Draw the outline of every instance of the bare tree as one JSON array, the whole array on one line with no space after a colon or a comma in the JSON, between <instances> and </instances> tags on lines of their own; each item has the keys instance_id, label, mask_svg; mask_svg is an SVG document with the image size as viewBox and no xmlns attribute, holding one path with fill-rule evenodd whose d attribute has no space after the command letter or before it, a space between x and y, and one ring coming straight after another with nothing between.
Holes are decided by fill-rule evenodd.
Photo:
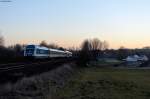
<instances>
[{"instance_id":1,"label":"bare tree","mask_svg":"<svg viewBox=\"0 0 150 99\"><path fill-rule=\"evenodd\" d=\"M53 48L58 49L60 47L58 45L54 43L52 43L48 44L48 46L49 48Z\"/></svg>"},{"instance_id":2,"label":"bare tree","mask_svg":"<svg viewBox=\"0 0 150 99\"><path fill-rule=\"evenodd\" d=\"M92 51L97 50L105 50L109 48L109 45L107 41L102 41L97 38L93 38L95 39L90 40L91 44L91 50L94 50Z\"/></svg>"},{"instance_id":3,"label":"bare tree","mask_svg":"<svg viewBox=\"0 0 150 99\"><path fill-rule=\"evenodd\" d=\"M95 60L96 60L103 55L103 50L107 49L108 47L108 43L105 41L103 41L103 42L98 39L99 38L95 38L89 41L91 41L91 54L92 58L90 59Z\"/></svg>"},{"instance_id":4,"label":"bare tree","mask_svg":"<svg viewBox=\"0 0 150 99\"><path fill-rule=\"evenodd\" d=\"M109 45L107 41L103 41L102 43L103 47L103 50L105 50L109 48Z\"/></svg>"},{"instance_id":5,"label":"bare tree","mask_svg":"<svg viewBox=\"0 0 150 99\"><path fill-rule=\"evenodd\" d=\"M47 42L43 40L40 44L40 46L42 46L50 48L59 49L60 48L57 44L53 43L48 44Z\"/></svg>"},{"instance_id":6,"label":"bare tree","mask_svg":"<svg viewBox=\"0 0 150 99\"><path fill-rule=\"evenodd\" d=\"M73 51L79 51L80 49L80 48L73 46L69 48L68 49L68 50Z\"/></svg>"},{"instance_id":7,"label":"bare tree","mask_svg":"<svg viewBox=\"0 0 150 99\"><path fill-rule=\"evenodd\" d=\"M12 51L14 55L14 57L18 58L23 56L23 53L25 45L24 44L20 45L22 44L16 44L14 45L8 46L7 49Z\"/></svg>"},{"instance_id":8,"label":"bare tree","mask_svg":"<svg viewBox=\"0 0 150 99\"><path fill-rule=\"evenodd\" d=\"M0 37L0 46L4 46L4 38L1 34Z\"/></svg>"},{"instance_id":9,"label":"bare tree","mask_svg":"<svg viewBox=\"0 0 150 99\"><path fill-rule=\"evenodd\" d=\"M87 63L90 59L90 53L91 45L89 40L85 40L82 44L81 46L81 50L79 56L79 61L78 59L79 64L83 65L81 66L86 66Z\"/></svg>"},{"instance_id":10,"label":"bare tree","mask_svg":"<svg viewBox=\"0 0 150 99\"><path fill-rule=\"evenodd\" d=\"M118 49L117 54L117 58L121 60L125 58L129 55L130 55L130 50L122 46Z\"/></svg>"},{"instance_id":11,"label":"bare tree","mask_svg":"<svg viewBox=\"0 0 150 99\"><path fill-rule=\"evenodd\" d=\"M82 50L88 51L91 50L91 46L92 48L90 41L91 40L86 40L82 43L81 47L81 51Z\"/></svg>"},{"instance_id":12,"label":"bare tree","mask_svg":"<svg viewBox=\"0 0 150 99\"><path fill-rule=\"evenodd\" d=\"M95 39L90 40L91 44L91 50L102 50L102 46L103 48L102 43L98 38L93 38Z\"/></svg>"},{"instance_id":13,"label":"bare tree","mask_svg":"<svg viewBox=\"0 0 150 99\"><path fill-rule=\"evenodd\" d=\"M150 49L150 46L145 46L147 47L143 47L143 49Z\"/></svg>"},{"instance_id":14,"label":"bare tree","mask_svg":"<svg viewBox=\"0 0 150 99\"><path fill-rule=\"evenodd\" d=\"M120 49L127 49L123 46L120 46L119 50Z\"/></svg>"},{"instance_id":15,"label":"bare tree","mask_svg":"<svg viewBox=\"0 0 150 99\"><path fill-rule=\"evenodd\" d=\"M44 41L41 41L40 46L48 47L48 43L47 45L46 41L42 40Z\"/></svg>"}]
</instances>

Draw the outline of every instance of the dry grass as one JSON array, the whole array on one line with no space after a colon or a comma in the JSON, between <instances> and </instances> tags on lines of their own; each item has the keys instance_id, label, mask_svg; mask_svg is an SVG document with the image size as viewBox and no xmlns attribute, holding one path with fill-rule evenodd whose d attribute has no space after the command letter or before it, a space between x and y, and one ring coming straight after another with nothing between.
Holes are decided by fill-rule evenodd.
<instances>
[{"instance_id":1,"label":"dry grass","mask_svg":"<svg viewBox=\"0 0 150 99\"><path fill-rule=\"evenodd\" d=\"M74 70L73 69L70 65L65 65L61 67L54 70L50 72L45 73L32 77L27 78L27 77L24 78L15 84L8 83L0 86L0 99L54 99L53 96L60 88L64 86L64 84L72 74Z\"/></svg>"}]
</instances>

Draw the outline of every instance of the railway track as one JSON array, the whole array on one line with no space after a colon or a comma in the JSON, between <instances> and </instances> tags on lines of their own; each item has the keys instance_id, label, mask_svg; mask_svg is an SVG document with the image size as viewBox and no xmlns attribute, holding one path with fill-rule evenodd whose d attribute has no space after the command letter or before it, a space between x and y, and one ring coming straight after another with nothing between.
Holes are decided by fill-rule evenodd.
<instances>
[{"instance_id":1,"label":"railway track","mask_svg":"<svg viewBox=\"0 0 150 99\"><path fill-rule=\"evenodd\" d=\"M35 63L40 62L45 62L45 60L24 60L25 61L19 62L8 63L0 64L0 69L2 67L6 67L18 65L22 65ZM47 61L53 61L51 60L46 60Z\"/></svg>"},{"instance_id":2,"label":"railway track","mask_svg":"<svg viewBox=\"0 0 150 99\"><path fill-rule=\"evenodd\" d=\"M55 68L59 67L60 66L65 63L71 62L73 60L67 59L57 59L59 60L55 60L39 61L33 62L21 63L17 63L1 64L0 67L0 84L2 83L11 82L15 82L22 78L23 77L27 77L39 74L45 72L52 70Z\"/></svg>"},{"instance_id":3,"label":"railway track","mask_svg":"<svg viewBox=\"0 0 150 99\"><path fill-rule=\"evenodd\" d=\"M0 73L3 72L5 72L13 70L21 69L26 68L32 65L38 65L51 62L53 61L48 61L46 62L34 62L20 63L14 63L4 64L0 65Z\"/></svg>"},{"instance_id":4,"label":"railway track","mask_svg":"<svg viewBox=\"0 0 150 99\"><path fill-rule=\"evenodd\" d=\"M68 60L64 59L59 60L61 59L58 60L54 60L42 61L31 62L17 63L12 63L4 64L0 64L0 73L10 71L19 70L25 68L29 68L35 66L33 67L42 65L47 64L52 64L61 62L65 62Z\"/></svg>"},{"instance_id":5,"label":"railway track","mask_svg":"<svg viewBox=\"0 0 150 99\"><path fill-rule=\"evenodd\" d=\"M21 63L13 64L9 65L11 64L7 65L8 64L0 66L0 73L3 72L11 71L14 70L26 68L30 66L31 65L38 65L44 63L48 63L46 62L40 62L36 63Z\"/></svg>"}]
</instances>

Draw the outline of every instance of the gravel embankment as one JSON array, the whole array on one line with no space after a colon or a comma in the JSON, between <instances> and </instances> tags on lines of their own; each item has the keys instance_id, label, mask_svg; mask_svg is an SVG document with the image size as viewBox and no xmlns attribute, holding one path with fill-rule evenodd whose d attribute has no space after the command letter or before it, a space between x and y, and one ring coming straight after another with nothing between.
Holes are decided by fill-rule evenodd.
<instances>
[{"instance_id":1,"label":"gravel embankment","mask_svg":"<svg viewBox=\"0 0 150 99\"><path fill-rule=\"evenodd\" d=\"M53 99L53 97L61 87L63 87L65 83L66 82L68 81L70 77L75 71L76 66L72 63L73 64L64 64L64 65L59 67L52 71L48 72L38 75L31 77L25 77L21 80L14 84L10 83L4 84L5 85L0 85L0 99Z\"/></svg>"}]
</instances>

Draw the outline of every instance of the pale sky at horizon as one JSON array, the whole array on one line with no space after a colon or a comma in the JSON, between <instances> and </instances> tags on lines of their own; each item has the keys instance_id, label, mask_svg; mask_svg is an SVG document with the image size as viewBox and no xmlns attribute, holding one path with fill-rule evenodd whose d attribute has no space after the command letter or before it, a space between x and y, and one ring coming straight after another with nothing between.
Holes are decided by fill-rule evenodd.
<instances>
[{"instance_id":1,"label":"pale sky at horizon","mask_svg":"<svg viewBox=\"0 0 150 99\"><path fill-rule=\"evenodd\" d=\"M128 48L140 48L146 46L150 46L150 0L10 0L13 2L0 2L0 31L4 37L6 45L9 45L19 43L24 44L22 43L29 44L31 43L36 44L44 40L50 43L57 43L58 45L66 47L79 46L84 39L97 37L101 40L105 40L109 42L110 48L119 48L120 46L124 46Z\"/></svg>"}]
</instances>

